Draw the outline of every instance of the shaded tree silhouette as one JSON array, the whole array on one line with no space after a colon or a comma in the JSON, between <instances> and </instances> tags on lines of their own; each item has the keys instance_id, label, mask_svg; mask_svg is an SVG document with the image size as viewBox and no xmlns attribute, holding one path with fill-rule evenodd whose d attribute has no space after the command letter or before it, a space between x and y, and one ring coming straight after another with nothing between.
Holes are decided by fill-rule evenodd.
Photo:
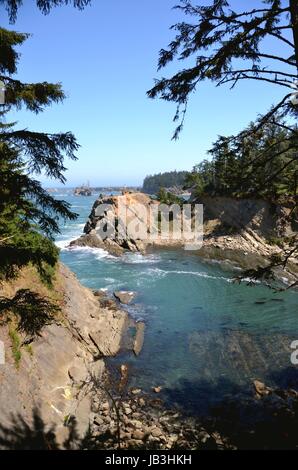
<instances>
[{"instance_id":1,"label":"shaded tree silhouette","mask_svg":"<svg viewBox=\"0 0 298 470\"><path fill-rule=\"evenodd\" d=\"M32 337L39 335L43 327L53 322L57 313L60 309L58 305L54 303L49 299L41 296L39 294L28 289L19 289L13 298L0 297L0 319L4 321L8 320L6 315L4 319L5 314L9 315L10 312L17 317L18 323L18 330L23 333Z\"/></svg>"},{"instance_id":2,"label":"shaded tree silhouette","mask_svg":"<svg viewBox=\"0 0 298 470\"><path fill-rule=\"evenodd\" d=\"M47 429L45 424L36 408L33 410L32 425L28 424L21 415L11 416L12 424L10 427L0 424L0 446L2 449L13 450L58 450L59 448L56 439L54 426Z\"/></svg>"}]
</instances>

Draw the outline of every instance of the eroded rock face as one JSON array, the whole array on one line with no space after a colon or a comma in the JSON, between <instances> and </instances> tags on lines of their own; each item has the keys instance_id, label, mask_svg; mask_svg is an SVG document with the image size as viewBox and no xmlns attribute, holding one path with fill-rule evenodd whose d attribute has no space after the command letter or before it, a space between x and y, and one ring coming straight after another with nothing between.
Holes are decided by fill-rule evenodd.
<instances>
[{"instance_id":1,"label":"eroded rock face","mask_svg":"<svg viewBox=\"0 0 298 470\"><path fill-rule=\"evenodd\" d=\"M114 356L119 351L123 332L128 321L128 314L117 307L116 303L105 301L97 296L90 290L82 286L77 280L74 274L64 266L62 267L66 290L69 294L65 309L68 321L73 333L81 343L82 342L88 351L95 356Z\"/></svg>"},{"instance_id":2,"label":"eroded rock face","mask_svg":"<svg viewBox=\"0 0 298 470\"><path fill-rule=\"evenodd\" d=\"M138 192L127 192L121 195L113 196L100 197L95 201L90 215L84 229L84 235L70 244L71 247L80 246L87 246L95 248L101 248L106 250L113 255L118 256L122 255L126 251L144 253L149 246L164 247L182 247L185 243L172 233L170 228L169 230L170 234L161 236L158 227L158 222L155 221L151 209L159 203L148 195Z\"/></svg>"},{"instance_id":3,"label":"eroded rock face","mask_svg":"<svg viewBox=\"0 0 298 470\"><path fill-rule=\"evenodd\" d=\"M270 256L282 254L282 246L286 241L286 237L292 238L297 232L297 222L293 213L291 203L285 206L272 204L260 199L237 199L226 197L214 197L204 196L193 202L204 204L204 241L203 246L198 253L205 258L227 260L245 269L255 268L257 266L267 267ZM290 259L286 270L276 268L275 273L277 278L287 278L290 283L295 282L298 266L298 260L297 256ZM274 242L279 241L280 247Z\"/></svg>"},{"instance_id":4,"label":"eroded rock face","mask_svg":"<svg viewBox=\"0 0 298 470\"><path fill-rule=\"evenodd\" d=\"M261 237L272 236L289 236L294 233L295 228L290 222L288 217L291 212L291 207L276 205L260 199L239 199L227 197L213 197L205 196L196 201L204 205L204 217L205 221L218 219L221 224L236 230L249 229Z\"/></svg>"},{"instance_id":5,"label":"eroded rock face","mask_svg":"<svg viewBox=\"0 0 298 470\"><path fill-rule=\"evenodd\" d=\"M99 197L94 204L88 220L84 228L84 234L79 239L72 242L70 246L87 246L105 249L115 256L120 255L126 250L134 252L142 252L145 247L142 241L142 237L131 237L128 228L131 222L142 223L147 222L147 215L141 216L135 205L141 205L147 208L152 204L157 204L150 197L142 193L133 193L127 192L122 195Z\"/></svg>"},{"instance_id":6,"label":"eroded rock face","mask_svg":"<svg viewBox=\"0 0 298 470\"><path fill-rule=\"evenodd\" d=\"M128 315L117 307L116 302L105 304L104 299L95 296L92 291L82 286L73 274L62 264L59 269L64 281L64 296L63 317L60 322L45 327L40 335L31 345L30 353L22 349L22 358L18 370L11 353L11 343L6 325L1 327L0 336L5 345L6 355L6 363L0 366L0 448L18 445L9 440L11 431L22 423L32 428L36 425L36 415L47 431L54 427L56 438L58 444L63 447L67 432L65 421L74 420L79 439L85 435L89 427L91 407L94 393L90 388L91 379L101 382L104 369L104 357L116 355L121 346L122 336L128 323ZM1 439L7 435L7 443Z\"/></svg>"},{"instance_id":7,"label":"eroded rock face","mask_svg":"<svg viewBox=\"0 0 298 470\"><path fill-rule=\"evenodd\" d=\"M203 204L204 212L204 235L203 246L197 251L199 255L205 258L228 260L246 269L253 268L257 265L265 267L268 263L268 258L273 255L278 255L283 250L275 243L271 243L269 239L281 240L281 237L290 237L297 233L297 221L292 217L292 224L289 220L290 206L278 206L262 200L252 199L236 199L225 197L203 197L198 200L192 199L192 203ZM183 248L185 243L180 239L170 235L165 238L160 236L159 231L157 237L151 235L156 232L156 226L152 228L148 220L144 221L133 209L134 204L142 204L147 210L158 202L141 193L126 193L121 196L115 196L101 197L96 200L84 229L85 234L70 244L74 246L87 246L104 249L114 255L119 256L126 250L134 252L144 252L151 246L159 248ZM147 227L147 239L140 238L136 235L132 236L124 230L119 211L120 204L128 216L127 221L136 224L140 221ZM290 270L286 275L291 283L295 281L295 275L298 271L298 257L290 259ZM116 218L116 230L103 240L98 234L98 230L103 227L109 228ZM283 276L276 271L277 277Z\"/></svg>"}]
</instances>

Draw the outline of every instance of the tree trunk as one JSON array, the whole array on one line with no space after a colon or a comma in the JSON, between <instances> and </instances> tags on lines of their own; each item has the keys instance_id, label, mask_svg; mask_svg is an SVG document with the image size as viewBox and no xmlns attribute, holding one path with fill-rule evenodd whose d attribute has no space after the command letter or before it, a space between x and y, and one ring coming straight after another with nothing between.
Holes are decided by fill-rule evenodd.
<instances>
[{"instance_id":1,"label":"tree trunk","mask_svg":"<svg viewBox=\"0 0 298 470\"><path fill-rule=\"evenodd\" d=\"M297 0L289 0L289 4L291 19L291 23L293 31L293 35L295 48L295 60L297 69L298 71L298 4Z\"/></svg>"}]
</instances>

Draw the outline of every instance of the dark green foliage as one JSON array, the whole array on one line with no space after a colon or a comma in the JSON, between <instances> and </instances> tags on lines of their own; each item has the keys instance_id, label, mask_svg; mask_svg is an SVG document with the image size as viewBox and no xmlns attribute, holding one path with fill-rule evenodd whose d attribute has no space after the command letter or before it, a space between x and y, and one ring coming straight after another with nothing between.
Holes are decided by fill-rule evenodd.
<instances>
[{"instance_id":1,"label":"dark green foliage","mask_svg":"<svg viewBox=\"0 0 298 470\"><path fill-rule=\"evenodd\" d=\"M162 204L171 205L175 204L182 205L183 202L182 199L172 193L167 191L163 188L160 188L160 189L157 194L157 200Z\"/></svg>"},{"instance_id":2,"label":"dark green foliage","mask_svg":"<svg viewBox=\"0 0 298 470\"><path fill-rule=\"evenodd\" d=\"M28 35L18 33L0 28L0 69L1 73L0 78L6 85L5 104L0 112L0 279L8 279L17 275L20 268L30 263L36 267L44 282L50 283L58 257L58 250L50 239L54 233L59 232L58 223L58 218L73 219L77 216L71 212L69 204L63 201L58 201L50 195L32 175L44 174L65 183L64 173L65 169L64 162L65 157L75 159L75 152L79 147L71 132L55 134L33 132L26 129L17 130L15 123L7 124L3 118L12 108L24 107L36 113L43 111L45 107L52 103L63 100L64 94L60 84L39 83L33 84L25 84L13 79L11 74L16 73L19 56L14 47L22 44Z\"/></svg>"},{"instance_id":3,"label":"dark green foliage","mask_svg":"<svg viewBox=\"0 0 298 470\"><path fill-rule=\"evenodd\" d=\"M220 137L211 150L213 160L210 165L205 162L188 177L188 183L197 193L226 194L240 197L255 195L272 199L277 199L291 197L293 205L289 220L293 221L293 214L297 212L297 128L298 106L291 99L293 81L298 79L298 0L260 0L249 7L249 2L232 2L228 0L214 0L204 5L195 5L189 0L180 0L180 4L176 7L186 18L191 17L190 21L182 21L171 28L177 33L167 48L160 51L159 70L176 60L178 71L171 76L158 79L152 89L148 91L148 96L176 103L177 109L174 121L179 123L172 138L177 139L183 127L188 101L192 93L198 90L201 83L207 80L212 82L217 86L228 84L233 88L240 81L253 80L272 86L278 86L284 88L284 97L265 114L260 116L257 122L239 134L228 138ZM270 269L276 265L286 267L289 259L286 249L281 256L281 263L277 265L274 259L266 271L270 276ZM298 244L294 236L293 243L294 248L290 250L291 256L297 256ZM265 277L262 273L256 271L256 277Z\"/></svg>"},{"instance_id":4,"label":"dark green foliage","mask_svg":"<svg viewBox=\"0 0 298 470\"><path fill-rule=\"evenodd\" d=\"M214 185L214 163L207 160L203 160L202 162L197 165L193 168L192 172L188 173L185 182L185 187L191 189L194 194L198 196L207 193L212 193Z\"/></svg>"},{"instance_id":5,"label":"dark green foliage","mask_svg":"<svg viewBox=\"0 0 298 470\"><path fill-rule=\"evenodd\" d=\"M34 198L38 197L42 200L43 192L47 198L47 193L42 189L39 182L33 180L31 181L26 174L22 173L23 167L21 162L17 157L17 152L6 145L0 142L0 179L1 183L0 190L0 279L8 279L17 275L18 269L26 265L30 262L36 266L43 279L49 283L49 271L46 266L54 266L58 257L58 251L51 241L43 236L35 227L33 222L39 223L39 226L45 228L45 232L49 230L51 226L52 219L36 205L34 205ZM38 196L38 192L34 186L38 187L41 194Z\"/></svg>"},{"instance_id":6,"label":"dark green foliage","mask_svg":"<svg viewBox=\"0 0 298 470\"><path fill-rule=\"evenodd\" d=\"M255 133L250 132L258 123L250 125L246 132L232 138L219 137L209 152L213 156L211 161L206 160L195 167L187 179L187 186L192 188L196 195L208 194L213 196L252 197L260 197L272 201L276 201L284 197L296 198L298 189L298 163L296 152L298 132L287 128L282 120L278 120L279 126L269 122L263 126Z\"/></svg>"},{"instance_id":7,"label":"dark green foliage","mask_svg":"<svg viewBox=\"0 0 298 470\"><path fill-rule=\"evenodd\" d=\"M35 0L36 5L43 14L48 14L52 8L63 5L71 5L76 8L80 10L84 9L89 3L90 5L91 0ZM0 0L0 6L4 5L8 13L10 21L13 22L16 20L18 9L24 4L24 0Z\"/></svg>"},{"instance_id":8,"label":"dark green foliage","mask_svg":"<svg viewBox=\"0 0 298 470\"><path fill-rule=\"evenodd\" d=\"M0 55L1 59L0 64L0 73L7 73L11 74L15 73L17 69L16 65L19 58L19 53L16 52L15 47L16 46L23 43L29 36L28 34L20 33L13 31L9 31L0 27Z\"/></svg>"},{"instance_id":9,"label":"dark green foliage","mask_svg":"<svg viewBox=\"0 0 298 470\"><path fill-rule=\"evenodd\" d=\"M159 98L177 103L177 113L174 121L181 119L176 131L173 138L177 138L182 128L188 101L192 93L197 90L201 82L211 79L217 86L230 83L233 88L240 80L255 80L285 87L285 92L291 92L290 84L297 78L298 54L298 3L294 0L259 0L259 6L255 5L251 8L241 2L233 2L237 11L231 8L231 2L226 0L214 0L208 5L193 6L190 0L181 0L181 4L176 7L187 17L192 17L192 22L183 21L171 27L177 34L167 49L160 50L159 69L163 68L176 59L179 64L186 62L186 67L179 65L181 69L169 78L162 78L156 81L155 86L147 93L150 98ZM276 50L285 50L284 55L279 55Z\"/></svg>"},{"instance_id":10,"label":"dark green foliage","mask_svg":"<svg viewBox=\"0 0 298 470\"><path fill-rule=\"evenodd\" d=\"M62 173L67 169L63 166L64 156L75 159L74 153L79 147L72 133L52 134L48 134L26 131L28 130L21 130L15 131L11 129L8 133L4 130L0 135L1 139L5 140L9 144L13 144L13 148L22 148L22 151L25 156L30 173L40 174L43 170L47 177L56 179L63 183L65 182L65 178Z\"/></svg>"},{"instance_id":11,"label":"dark green foliage","mask_svg":"<svg viewBox=\"0 0 298 470\"><path fill-rule=\"evenodd\" d=\"M54 269L58 259L59 251L51 241L38 233L37 231L31 230L16 235L8 239L4 239L0 246L0 280L8 280L17 276L20 268L24 267L30 263L36 267L40 275L42 281L47 284L51 285Z\"/></svg>"},{"instance_id":12,"label":"dark green foliage","mask_svg":"<svg viewBox=\"0 0 298 470\"><path fill-rule=\"evenodd\" d=\"M185 182L185 179L187 175L187 171L171 171L173 172L168 172L151 175L147 176L144 180L143 185L143 191L149 194L155 194L162 188L167 188L177 186L183 186Z\"/></svg>"}]
</instances>

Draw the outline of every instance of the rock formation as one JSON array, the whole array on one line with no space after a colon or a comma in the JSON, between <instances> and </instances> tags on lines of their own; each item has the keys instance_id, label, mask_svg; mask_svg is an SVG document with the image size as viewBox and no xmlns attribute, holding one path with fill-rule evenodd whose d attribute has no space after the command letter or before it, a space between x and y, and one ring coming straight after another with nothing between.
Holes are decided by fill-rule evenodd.
<instances>
[{"instance_id":1,"label":"rock formation","mask_svg":"<svg viewBox=\"0 0 298 470\"><path fill-rule=\"evenodd\" d=\"M293 216L289 222L290 206L278 206L262 200L246 199L236 199L224 197L203 197L198 200L190 201L194 203L203 204L204 212L204 235L203 246L197 252L201 257L225 260L229 260L245 269L255 267L256 265L265 266L270 256L282 252L281 246L291 237L297 234L297 221ZM115 255L120 255L125 251L138 251L143 252L151 246L160 247L184 247L183 241L172 237L164 238L158 236L152 240L149 235L157 228L151 226L147 219L137 220L141 218L134 210L134 204L143 204L147 211L158 203L147 195L140 193L125 193L120 196L101 197L96 200L84 229L84 234L79 239L72 242L70 246L87 246L104 249ZM148 235L148 240L141 239L137 236L132 237L123 226L119 209L120 204L124 207L128 222L139 223L145 225ZM291 259L290 265L292 269L285 275L293 282L298 269L297 259ZM116 229L109 234L104 240L98 235L98 229L103 228L109 233L109 228L116 219Z\"/></svg>"},{"instance_id":2,"label":"rock formation","mask_svg":"<svg viewBox=\"0 0 298 470\"><path fill-rule=\"evenodd\" d=\"M115 297L120 303L125 304L127 305L131 303L135 297L136 294L134 292L124 291L115 291L114 294Z\"/></svg>"},{"instance_id":3,"label":"rock formation","mask_svg":"<svg viewBox=\"0 0 298 470\"><path fill-rule=\"evenodd\" d=\"M0 365L0 435L4 428L11 430L18 422L30 427L34 419L37 412L48 430L55 426L56 441L62 445L69 431L65 425L67 420L74 420L78 437L83 437L88 430L90 422L91 405L95 395L90 390L90 382L91 378L103 384L103 373L105 368L104 357L116 355L122 346L123 335L132 321L126 312L120 310L115 301L107 299L103 295L96 295L90 290L82 286L71 271L63 265L59 265L59 274L62 280L63 302L61 317L51 324L44 327L39 336L30 345L30 349L22 348L22 358L18 369L11 353L11 341L9 337L9 325L0 326L0 338L5 347L5 364Z\"/></svg>"},{"instance_id":4,"label":"rock formation","mask_svg":"<svg viewBox=\"0 0 298 470\"><path fill-rule=\"evenodd\" d=\"M119 196L108 196L100 197L95 201L90 215L84 229L84 235L75 241L71 242L70 246L87 246L95 248L102 248L114 255L122 255L125 251L138 252L144 252L149 246L164 247L183 247L184 241L176 237L174 237L170 227L168 236L160 236L160 230L159 223L156 216L151 218L150 214L157 208L158 201L143 193L137 192L124 192ZM144 210L139 209L140 205Z\"/></svg>"},{"instance_id":5,"label":"rock formation","mask_svg":"<svg viewBox=\"0 0 298 470\"><path fill-rule=\"evenodd\" d=\"M75 188L74 193L74 195L79 196L90 196L92 195L92 191L89 186L83 186Z\"/></svg>"}]
</instances>

